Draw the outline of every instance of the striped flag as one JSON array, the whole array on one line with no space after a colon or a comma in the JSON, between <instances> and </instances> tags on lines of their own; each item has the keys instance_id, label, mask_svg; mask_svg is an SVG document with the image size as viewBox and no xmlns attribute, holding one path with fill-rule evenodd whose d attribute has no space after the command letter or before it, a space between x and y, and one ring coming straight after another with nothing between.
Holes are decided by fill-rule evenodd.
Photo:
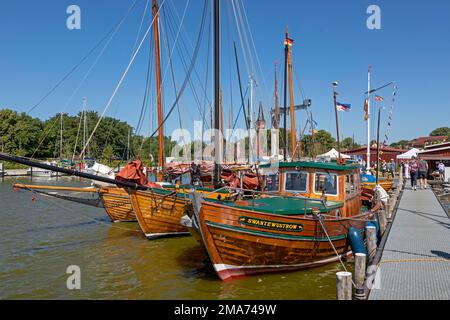
<instances>
[{"instance_id":1,"label":"striped flag","mask_svg":"<svg viewBox=\"0 0 450 320\"><path fill-rule=\"evenodd\" d=\"M380 96L376 95L374 99L376 101L381 102L379 101L384 101L384 98Z\"/></svg>"},{"instance_id":2,"label":"striped flag","mask_svg":"<svg viewBox=\"0 0 450 320\"><path fill-rule=\"evenodd\" d=\"M345 104L337 102L336 107L337 110L339 111L343 111L347 112L350 111L351 107L351 104Z\"/></svg>"},{"instance_id":3,"label":"striped flag","mask_svg":"<svg viewBox=\"0 0 450 320\"><path fill-rule=\"evenodd\" d=\"M287 37L286 36L284 44L288 46L292 46L294 42L294 40Z\"/></svg>"}]
</instances>

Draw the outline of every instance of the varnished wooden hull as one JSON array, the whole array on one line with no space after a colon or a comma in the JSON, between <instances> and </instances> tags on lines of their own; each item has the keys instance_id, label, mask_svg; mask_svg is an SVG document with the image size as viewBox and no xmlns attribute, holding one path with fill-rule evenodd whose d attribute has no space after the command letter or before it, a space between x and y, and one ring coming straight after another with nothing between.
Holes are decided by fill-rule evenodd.
<instances>
[{"instance_id":1,"label":"varnished wooden hull","mask_svg":"<svg viewBox=\"0 0 450 320\"><path fill-rule=\"evenodd\" d=\"M390 191L393 187L393 181L389 180L385 180L387 181L379 181L379 185L386 191ZM376 183L374 182L362 182L361 184L363 188L372 189L373 189L376 187Z\"/></svg>"},{"instance_id":2,"label":"varnished wooden hull","mask_svg":"<svg viewBox=\"0 0 450 320\"><path fill-rule=\"evenodd\" d=\"M106 212L113 222L137 222L136 216L133 210L128 192L122 188L114 187L101 187L99 191L100 197L103 203Z\"/></svg>"},{"instance_id":3,"label":"varnished wooden hull","mask_svg":"<svg viewBox=\"0 0 450 320\"><path fill-rule=\"evenodd\" d=\"M187 210L191 208L189 199L188 198L167 194L162 194L149 191L142 191L130 190L129 193L131 199L131 203L141 228L147 238L152 239L161 237L185 235L189 234L188 229L180 224L180 220L183 215L187 214Z\"/></svg>"},{"instance_id":4,"label":"varnished wooden hull","mask_svg":"<svg viewBox=\"0 0 450 320\"><path fill-rule=\"evenodd\" d=\"M218 203L204 202L200 210L199 220L202 237L212 263L220 279L225 280L235 277L258 273L288 271L317 266L332 262L338 259L333 249L333 245L340 256L349 253L349 244L347 239L348 230L351 226L362 231L365 226L365 221L372 213L357 215L357 220L339 219L325 219L323 223L332 242L332 246L318 221L313 218L298 216L283 216L227 207ZM283 224L299 224L303 226L303 230L299 232L280 230L269 230L240 223L243 217L250 219L261 219Z\"/></svg>"}]
</instances>

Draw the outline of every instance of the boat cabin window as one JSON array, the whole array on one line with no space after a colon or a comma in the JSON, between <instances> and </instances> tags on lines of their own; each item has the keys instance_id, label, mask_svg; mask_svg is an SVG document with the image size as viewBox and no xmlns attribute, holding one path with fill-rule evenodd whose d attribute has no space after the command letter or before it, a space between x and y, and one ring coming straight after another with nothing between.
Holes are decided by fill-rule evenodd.
<instances>
[{"instance_id":1,"label":"boat cabin window","mask_svg":"<svg viewBox=\"0 0 450 320\"><path fill-rule=\"evenodd\" d=\"M306 172L297 171L294 171L290 172L286 172L285 175L285 184L284 189L285 191L302 192L307 192L308 178L308 173Z\"/></svg>"},{"instance_id":2,"label":"boat cabin window","mask_svg":"<svg viewBox=\"0 0 450 320\"><path fill-rule=\"evenodd\" d=\"M338 178L336 174L326 173L316 173L315 176L314 192L320 194L324 193L327 195L337 195L338 193Z\"/></svg>"},{"instance_id":3,"label":"boat cabin window","mask_svg":"<svg viewBox=\"0 0 450 320\"><path fill-rule=\"evenodd\" d=\"M357 183L354 178L356 177L352 174L348 174L350 175L346 175L346 179L345 188L346 194L352 194L356 191L357 187Z\"/></svg>"},{"instance_id":4,"label":"boat cabin window","mask_svg":"<svg viewBox=\"0 0 450 320\"><path fill-rule=\"evenodd\" d=\"M279 175L279 173L274 173L265 176L265 191L270 192L279 192L280 188Z\"/></svg>"}]
</instances>

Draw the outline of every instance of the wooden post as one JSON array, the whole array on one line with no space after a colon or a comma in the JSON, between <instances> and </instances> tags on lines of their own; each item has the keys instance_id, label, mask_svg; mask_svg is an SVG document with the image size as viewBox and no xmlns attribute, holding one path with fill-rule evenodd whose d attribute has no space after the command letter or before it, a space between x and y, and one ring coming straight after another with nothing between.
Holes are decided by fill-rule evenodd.
<instances>
[{"instance_id":1,"label":"wooden post","mask_svg":"<svg viewBox=\"0 0 450 320\"><path fill-rule=\"evenodd\" d=\"M355 256L355 279L354 279L356 287L355 298L359 299L363 299L365 298L364 289L364 285L366 269L366 254L362 253L356 253ZM371 227L374 229L376 228Z\"/></svg>"},{"instance_id":2,"label":"wooden post","mask_svg":"<svg viewBox=\"0 0 450 320\"><path fill-rule=\"evenodd\" d=\"M352 298L352 274L349 272L337 272L336 275L336 294L337 300L351 300Z\"/></svg>"},{"instance_id":3,"label":"wooden post","mask_svg":"<svg viewBox=\"0 0 450 320\"><path fill-rule=\"evenodd\" d=\"M378 218L380 230L380 236L383 235L386 228L387 222L386 213L388 210L388 204L387 204L384 209L378 210Z\"/></svg>"},{"instance_id":4,"label":"wooden post","mask_svg":"<svg viewBox=\"0 0 450 320\"><path fill-rule=\"evenodd\" d=\"M365 231L366 229L366 236L367 248L368 256L370 259L373 258L376 252L377 247L376 234L376 228L373 226L366 226Z\"/></svg>"}]
</instances>

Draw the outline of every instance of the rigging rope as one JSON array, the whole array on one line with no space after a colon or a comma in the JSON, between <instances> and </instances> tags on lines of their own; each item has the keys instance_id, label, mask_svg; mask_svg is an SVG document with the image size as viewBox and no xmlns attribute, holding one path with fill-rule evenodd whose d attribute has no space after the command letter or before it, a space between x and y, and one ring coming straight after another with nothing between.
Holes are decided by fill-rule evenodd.
<instances>
[{"instance_id":1,"label":"rigging rope","mask_svg":"<svg viewBox=\"0 0 450 320\"><path fill-rule=\"evenodd\" d=\"M62 84L67 78L77 70L79 66L81 66L86 59L102 44L117 27L122 23L124 18L127 17L132 10L135 6L138 0L135 0L124 17L111 29L107 32L103 38L101 38L99 42L91 48L86 55L59 80L41 99L27 111L27 115L36 108Z\"/></svg>"},{"instance_id":2,"label":"rigging rope","mask_svg":"<svg viewBox=\"0 0 450 320\"><path fill-rule=\"evenodd\" d=\"M203 32L205 21L207 9L207 0L205 0L201 25L200 28L195 49L193 56L191 60L191 64L179 92L171 108L157 128L150 136L151 137L155 136L159 129L164 125L168 118L171 114L176 106L184 91L189 80L198 56L198 53L201 41L201 36Z\"/></svg>"},{"instance_id":3,"label":"rigging rope","mask_svg":"<svg viewBox=\"0 0 450 320\"><path fill-rule=\"evenodd\" d=\"M146 31L138 47L132 56L127 66L115 88L104 109L100 117L87 141L80 154L80 159L85 152L87 146L98 128L101 121L112 102L126 76L142 46L155 21L155 18L153 18L152 22ZM159 8L158 13L165 4L166 0L163 0Z\"/></svg>"}]
</instances>

